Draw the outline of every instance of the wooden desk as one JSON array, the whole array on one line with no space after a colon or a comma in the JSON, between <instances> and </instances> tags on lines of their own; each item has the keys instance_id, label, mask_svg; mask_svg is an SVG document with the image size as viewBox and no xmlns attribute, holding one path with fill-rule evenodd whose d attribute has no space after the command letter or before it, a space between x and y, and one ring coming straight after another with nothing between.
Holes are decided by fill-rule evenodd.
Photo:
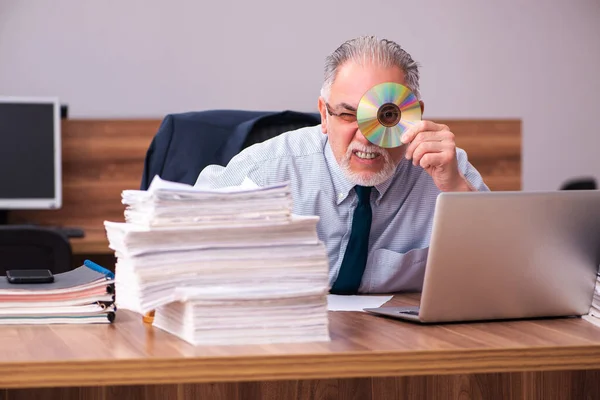
<instances>
[{"instance_id":1,"label":"wooden desk","mask_svg":"<svg viewBox=\"0 0 600 400\"><path fill-rule=\"evenodd\" d=\"M72 240L74 254L81 255L111 255L103 225L103 220L122 221L124 208L121 202L121 192L126 189L139 189L147 150L160 125L161 119L98 120L74 119L62 121L63 206L60 210L10 212L9 219L15 223L32 222L49 225L82 227L85 231L86 238ZM479 170L491 190L521 190L521 120L440 120L433 118L436 122L448 124L455 134L457 145L467 151L471 163Z\"/></svg>"},{"instance_id":2,"label":"wooden desk","mask_svg":"<svg viewBox=\"0 0 600 400\"><path fill-rule=\"evenodd\" d=\"M331 342L282 345L194 347L160 330L143 325L139 316L119 310L117 322L110 326L0 326L0 387L7 388L0 395L4 399L56 398L123 399L329 399L479 398L490 399L600 399L600 329L582 319L563 319L423 326L355 312L330 312ZM395 304L417 304L417 295L402 295L391 301Z\"/></svg>"}]
</instances>

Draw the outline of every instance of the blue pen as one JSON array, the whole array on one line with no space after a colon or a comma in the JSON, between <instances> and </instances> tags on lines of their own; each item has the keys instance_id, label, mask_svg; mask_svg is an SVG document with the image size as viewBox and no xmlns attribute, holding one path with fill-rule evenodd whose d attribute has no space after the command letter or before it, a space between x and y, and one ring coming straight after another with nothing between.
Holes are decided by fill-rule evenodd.
<instances>
[{"instance_id":1,"label":"blue pen","mask_svg":"<svg viewBox=\"0 0 600 400\"><path fill-rule=\"evenodd\" d=\"M114 280L114 274L109 270L89 260L84 260L84 265L93 270L103 274L109 278Z\"/></svg>"}]
</instances>

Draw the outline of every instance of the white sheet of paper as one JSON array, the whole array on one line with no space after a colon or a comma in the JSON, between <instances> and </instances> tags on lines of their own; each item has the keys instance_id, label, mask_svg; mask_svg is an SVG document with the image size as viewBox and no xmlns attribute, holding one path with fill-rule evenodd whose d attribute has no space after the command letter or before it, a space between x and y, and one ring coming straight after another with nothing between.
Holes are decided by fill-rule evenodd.
<instances>
[{"instance_id":1,"label":"white sheet of paper","mask_svg":"<svg viewBox=\"0 0 600 400\"><path fill-rule=\"evenodd\" d=\"M392 299L393 295L385 296L357 295L334 295L330 294L327 298L329 311L359 311L363 312L363 308L376 308L381 306L388 301Z\"/></svg>"},{"instance_id":2,"label":"white sheet of paper","mask_svg":"<svg viewBox=\"0 0 600 400\"><path fill-rule=\"evenodd\" d=\"M595 325L596 327L600 328L600 319L591 315L587 314L588 315L583 315L581 318Z\"/></svg>"},{"instance_id":3,"label":"white sheet of paper","mask_svg":"<svg viewBox=\"0 0 600 400\"><path fill-rule=\"evenodd\" d=\"M253 181L249 178L245 177L243 181L240 185L216 189L211 188L211 185L209 180L201 176L196 182L191 190L196 191L201 191L203 190L213 192L234 192L238 191L241 192L245 190L249 190L260 189L260 187Z\"/></svg>"}]
</instances>

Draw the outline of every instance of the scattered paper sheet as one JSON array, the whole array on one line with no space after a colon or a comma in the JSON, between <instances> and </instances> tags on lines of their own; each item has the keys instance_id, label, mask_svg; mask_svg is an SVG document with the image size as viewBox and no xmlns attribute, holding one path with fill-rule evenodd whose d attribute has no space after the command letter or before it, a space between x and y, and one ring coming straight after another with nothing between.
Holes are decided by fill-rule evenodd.
<instances>
[{"instance_id":1,"label":"scattered paper sheet","mask_svg":"<svg viewBox=\"0 0 600 400\"><path fill-rule=\"evenodd\" d=\"M247 177L243 181L240 185L217 188L211 188L209 182L205 180L199 180L195 185L191 185L183 183L164 180L160 176L156 175L149 186L147 192L152 193L161 190L179 191L197 193L239 193L261 191L271 189L287 187L288 181L281 182L263 187L258 186L256 183Z\"/></svg>"},{"instance_id":2,"label":"scattered paper sheet","mask_svg":"<svg viewBox=\"0 0 600 400\"><path fill-rule=\"evenodd\" d=\"M333 295L329 294L327 299L328 303L328 311L363 311L364 308L376 308L381 306L385 303L392 299L393 295L385 296L357 295L345 296L347 295Z\"/></svg>"},{"instance_id":3,"label":"scattered paper sheet","mask_svg":"<svg viewBox=\"0 0 600 400\"><path fill-rule=\"evenodd\" d=\"M589 314L585 315L584 314L581 318L584 320L589 322L600 328L600 319Z\"/></svg>"}]
</instances>

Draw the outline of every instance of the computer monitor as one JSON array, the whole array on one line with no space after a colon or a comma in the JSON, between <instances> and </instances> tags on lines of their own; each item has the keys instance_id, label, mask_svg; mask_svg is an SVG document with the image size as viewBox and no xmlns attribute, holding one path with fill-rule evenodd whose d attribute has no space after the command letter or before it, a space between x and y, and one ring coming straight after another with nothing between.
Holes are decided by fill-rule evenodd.
<instances>
[{"instance_id":1,"label":"computer monitor","mask_svg":"<svg viewBox=\"0 0 600 400\"><path fill-rule=\"evenodd\" d=\"M59 209L62 205L61 142L60 104L58 98L36 97L0 97L0 211L23 209Z\"/></svg>"}]
</instances>

